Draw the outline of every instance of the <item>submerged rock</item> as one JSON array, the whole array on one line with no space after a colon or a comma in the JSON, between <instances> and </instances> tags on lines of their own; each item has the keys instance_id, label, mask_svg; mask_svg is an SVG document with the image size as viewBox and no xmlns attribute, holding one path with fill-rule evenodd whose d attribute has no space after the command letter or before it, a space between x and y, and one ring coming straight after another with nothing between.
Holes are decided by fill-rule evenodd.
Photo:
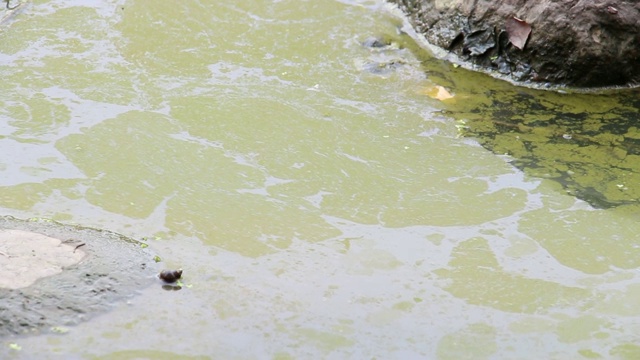
<instances>
[{"instance_id":1,"label":"submerged rock","mask_svg":"<svg viewBox=\"0 0 640 360\"><path fill-rule=\"evenodd\" d=\"M140 289L152 284L156 270L153 266L152 256L142 247L142 243L112 232L76 226L65 225L49 220L38 219L26 221L8 217L0 217L0 263L5 271L15 269L10 273L16 278L0 280L0 336L35 333L42 329L77 324L93 315L107 310L115 303L133 295Z\"/></svg>"},{"instance_id":2,"label":"submerged rock","mask_svg":"<svg viewBox=\"0 0 640 360\"><path fill-rule=\"evenodd\" d=\"M354 59L354 64L357 70L360 71L383 76L391 74L408 63L406 49L401 48L399 44L391 40L380 37L370 37L361 42L362 47L370 49L368 58L358 58Z\"/></svg>"},{"instance_id":3,"label":"submerged rock","mask_svg":"<svg viewBox=\"0 0 640 360\"><path fill-rule=\"evenodd\" d=\"M26 287L32 284L38 279L60 273L66 267L79 263L86 255L80 248L84 243L74 244L78 241L71 240L65 241L34 232L20 230L0 229L0 267L3 271L3 276L0 277L0 288L17 289Z\"/></svg>"}]
</instances>

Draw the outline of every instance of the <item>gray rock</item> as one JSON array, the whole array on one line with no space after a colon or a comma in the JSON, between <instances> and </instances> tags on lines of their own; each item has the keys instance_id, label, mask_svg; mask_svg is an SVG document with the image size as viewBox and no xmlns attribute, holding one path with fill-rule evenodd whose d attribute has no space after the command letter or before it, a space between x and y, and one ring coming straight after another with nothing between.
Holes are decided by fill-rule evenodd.
<instances>
[{"instance_id":1,"label":"gray rock","mask_svg":"<svg viewBox=\"0 0 640 360\"><path fill-rule=\"evenodd\" d=\"M139 290L157 281L156 275L157 271L151 255L142 247L142 243L112 232L82 227L64 225L50 220L36 219L28 221L20 220L10 217L0 217L0 229L8 229L41 234L60 240L75 247L81 244L84 256L81 262L64 268L57 274L39 279L27 287L15 288L0 288L0 336L36 333L44 329L76 324L98 313L106 311L119 301L132 296ZM0 256L15 256L8 253L4 253Z\"/></svg>"},{"instance_id":2,"label":"gray rock","mask_svg":"<svg viewBox=\"0 0 640 360\"><path fill-rule=\"evenodd\" d=\"M633 0L570 0L564 1L546 0L532 1L522 0L500 1L424 0L387 0L397 5L406 14L416 31L424 36L428 42L450 52L470 65L478 66L482 69L505 74L514 81L545 83L578 87L634 86L640 85L640 2ZM517 18L532 28L522 50L515 46L507 31L507 23Z\"/></svg>"}]
</instances>

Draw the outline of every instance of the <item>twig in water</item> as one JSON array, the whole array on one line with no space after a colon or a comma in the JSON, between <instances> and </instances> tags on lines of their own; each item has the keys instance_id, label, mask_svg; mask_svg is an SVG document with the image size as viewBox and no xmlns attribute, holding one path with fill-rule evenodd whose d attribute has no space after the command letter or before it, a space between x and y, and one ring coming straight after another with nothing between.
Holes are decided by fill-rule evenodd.
<instances>
[{"instance_id":1,"label":"twig in water","mask_svg":"<svg viewBox=\"0 0 640 360\"><path fill-rule=\"evenodd\" d=\"M6 4L6 9L9 10L13 10L17 8L20 4L19 2L16 6L10 7L10 1L12 0L4 0L4 1Z\"/></svg>"}]
</instances>

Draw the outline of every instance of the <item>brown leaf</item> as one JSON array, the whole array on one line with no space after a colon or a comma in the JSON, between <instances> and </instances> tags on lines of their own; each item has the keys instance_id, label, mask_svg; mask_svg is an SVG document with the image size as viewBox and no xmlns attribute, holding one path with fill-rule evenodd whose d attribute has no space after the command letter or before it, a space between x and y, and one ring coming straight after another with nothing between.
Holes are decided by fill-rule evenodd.
<instances>
[{"instance_id":1,"label":"brown leaf","mask_svg":"<svg viewBox=\"0 0 640 360\"><path fill-rule=\"evenodd\" d=\"M507 33L509 37L509 41L516 47L521 50L524 48L529 36L531 32L531 26L526 22L518 18L514 17L507 20L505 25Z\"/></svg>"},{"instance_id":2,"label":"brown leaf","mask_svg":"<svg viewBox=\"0 0 640 360\"><path fill-rule=\"evenodd\" d=\"M423 88L419 91L419 92L429 97L442 101L450 99L454 97L454 95L453 95L443 87L438 85L433 85L435 86L431 86Z\"/></svg>"}]
</instances>

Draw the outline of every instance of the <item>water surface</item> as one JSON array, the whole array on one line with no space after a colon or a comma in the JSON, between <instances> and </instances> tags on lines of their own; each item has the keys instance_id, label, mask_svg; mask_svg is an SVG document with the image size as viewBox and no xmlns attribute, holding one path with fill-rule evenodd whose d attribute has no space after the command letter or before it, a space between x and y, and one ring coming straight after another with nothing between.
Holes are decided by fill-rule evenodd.
<instances>
[{"instance_id":1,"label":"water surface","mask_svg":"<svg viewBox=\"0 0 640 360\"><path fill-rule=\"evenodd\" d=\"M493 92L514 98L520 88L437 61L397 28L403 24L380 1L339 1L168 2L98 1L33 2L0 33L0 132L0 205L3 213L24 218L38 216L110 230L145 239L167 268L183 267L185 286L179 291L164 291L158 282L108 313L71 327L65 335L51 333L4 340L0 354L21 358L165 359L422 358L428 359L635 358L640 352L639 299L640 229L634 204L601 210L576 197L557 181L514 165L512 156L497 155L479 145L487 141L466 132L474 104L491 103ZM362 45L375 36L388 45L379 48ZM548 95L558 107L573 97ZM436 95L441 88L454 97L445 100ZM22 351L10 350L9 343L20 344Z\"/></svg>"}]
</instances>

